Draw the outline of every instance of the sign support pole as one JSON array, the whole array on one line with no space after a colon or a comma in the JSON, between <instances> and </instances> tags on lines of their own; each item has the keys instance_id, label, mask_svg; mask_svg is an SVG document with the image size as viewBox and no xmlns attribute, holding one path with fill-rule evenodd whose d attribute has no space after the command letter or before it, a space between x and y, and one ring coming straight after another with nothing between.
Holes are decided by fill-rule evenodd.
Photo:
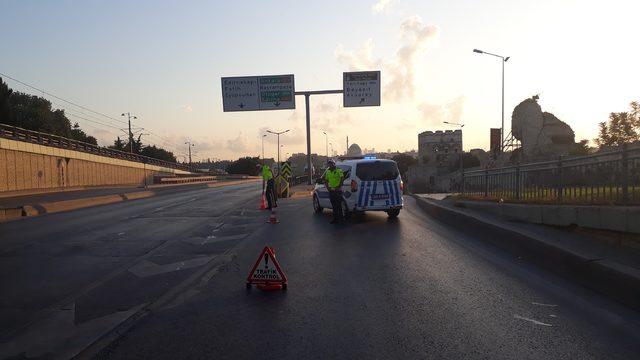
<instances>
[{"instance_id":1,"label":"sign support pole","mask_svg":"<svg viewBox=\"0 0 640 360\"><path fill-rule=\"evenodd\" d=\"M308 178L308 184L311 185L313 184L313 169L311 157L310 125L310 96L313 95L336 94L342 94L344 90L340 89L341 90L328 90L306 91L296 91L295 95L305 95L306 125L307 147L307 156Z\"/></svg>"}]
</instances>

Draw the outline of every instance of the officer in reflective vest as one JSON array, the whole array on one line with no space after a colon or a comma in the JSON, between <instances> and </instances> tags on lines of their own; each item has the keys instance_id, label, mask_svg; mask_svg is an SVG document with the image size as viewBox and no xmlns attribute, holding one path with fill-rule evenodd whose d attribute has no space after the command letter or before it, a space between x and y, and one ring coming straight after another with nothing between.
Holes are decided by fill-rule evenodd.
<instances>
[{"instance_id":1,"label":"officer in reflective vest","mask_svg":"<svg viewBox=\"0 0 640 360\"><path fill-rule=\"evenodd\" d=\"M333 211L333 217L332 224L344 222L344 215L342 211L342 204L343 200L342 193L342 183L344 179L344 174L341 169L337 168L334 160L330 159L328 162L328 168L325 173L325 186L328 190Z\"/></svg>"},{"instance_id":2,"label":"officer in reflective vest","mask_svg":"<svg viewBox=\"0 0 640 360\"><path fill-rule=\"evenodd\" d=\"M270 211L273 207L277 207L277 199L275 195L275 182L273 176L272 171L270 167L266 165L260 166L258 163L257 167L260 168L261 173L263 180L263 190L268 204L268 208ZM264 189L266 185L266 190Z\"/></svg>"}]
</instances>

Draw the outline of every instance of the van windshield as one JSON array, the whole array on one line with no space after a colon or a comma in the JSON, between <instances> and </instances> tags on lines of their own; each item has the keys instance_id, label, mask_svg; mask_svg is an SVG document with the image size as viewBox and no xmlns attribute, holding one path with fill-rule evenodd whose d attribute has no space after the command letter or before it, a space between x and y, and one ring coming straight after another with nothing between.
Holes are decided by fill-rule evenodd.
<instances>
[{"instance_id":1,"label":"van windshield","mask_svg":"<svg viewBox=\"0 0 640 360\"><path fill-rule=\"evenodd\" d=\"M357 163L356 174L361 181L366 181L393 180L397 178L399 174L397 166L395 162L381 161L376 161L374 162L366 162L358 164Z\"/></svg>"}]
</instances>

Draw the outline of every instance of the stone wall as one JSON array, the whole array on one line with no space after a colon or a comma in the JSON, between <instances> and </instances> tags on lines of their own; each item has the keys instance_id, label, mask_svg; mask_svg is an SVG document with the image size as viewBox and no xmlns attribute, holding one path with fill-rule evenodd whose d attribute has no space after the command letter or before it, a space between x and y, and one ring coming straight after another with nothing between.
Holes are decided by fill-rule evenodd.
<instances>
[{"instance_id":1,"label":"stone wall","mask_svg":"<svg viewBox=\"0 0 640 360\"><path fill-rule=\"evenodd\" d=\"M7 194L40 191L50 191L60 189L90 186L127 185L135 185L152 184L154 174L188 174L185 171L101 156L86 153L0 138L0 194Z\"/></svg>"}]
</instances>

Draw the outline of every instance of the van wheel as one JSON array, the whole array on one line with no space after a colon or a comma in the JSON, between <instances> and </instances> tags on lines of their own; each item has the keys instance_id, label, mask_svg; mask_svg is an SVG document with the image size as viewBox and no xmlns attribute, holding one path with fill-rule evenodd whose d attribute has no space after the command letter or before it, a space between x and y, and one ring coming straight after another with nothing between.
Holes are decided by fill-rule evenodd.
<instances>
[{"instance_id":1,"label":"van wheel","mask_svg":"<svg viewBox=\"0 0 640 360\"><path fill-rule=\"evenodd\" d=\"M322 213L323 212L323 208L320 206L319 201L316 195L314 195L313 198L313 208L315 213L318 214Z\"/></svg>"},{"instance_id":2,"label":"van wheel","mask_svg":"<svg viewBox=\"0 0 640 360\"><path fill-rule=\"evenodd\" d=\"M342 207L343 216L345 220L349 220L351 216L351 213L348 208L346 201L343 200L341 205Z\"/></svg>"},{"instance_id":3,"label":"van wheel","mask_svg":"<svg viewBox=\"0 0 640 360\"><path fill-rule=\"evenodd\" d=\"M401 209L390 209L392 210L388 210L387 213L390 218L397 218L399 216L400 210Z\"/></svg>"}]
</instances>

